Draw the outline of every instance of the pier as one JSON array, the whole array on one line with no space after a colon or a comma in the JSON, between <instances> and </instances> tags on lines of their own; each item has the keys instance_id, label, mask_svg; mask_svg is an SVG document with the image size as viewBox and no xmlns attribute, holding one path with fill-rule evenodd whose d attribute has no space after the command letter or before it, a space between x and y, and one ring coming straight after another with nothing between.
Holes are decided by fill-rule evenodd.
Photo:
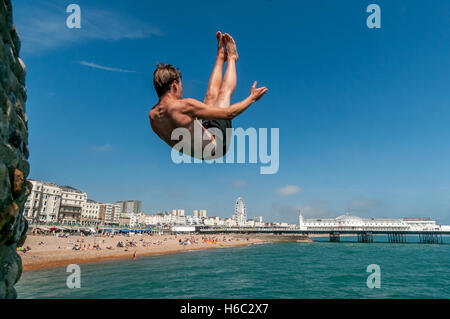
<instances>
[{"instance_id":1,"label":"pier","mask_svg":"<svg viewBox=\"0 0 450 319\"><path fill-rule=\"evenodd\" d=\"M225 228L199 227L195 231L201 234L219 234L223 233L232 234L248 234L297 235L309 236L312 235L328 235L330 242L341 242L341 236L344 235L348 236L352 235L356 237L359 243L374 243L374 236L381 235L387 236L388 243L407 243L407 236L418 236L419 240L418 243L427 244L444 244L443 236L450 236L450 230L437 230L433 231L425 230L413 230L409 231L401 230L393 230L387 229L383 230L347 229L338 229L306 230L293 229L275 228Z\"/></svg>"}]
</instances>

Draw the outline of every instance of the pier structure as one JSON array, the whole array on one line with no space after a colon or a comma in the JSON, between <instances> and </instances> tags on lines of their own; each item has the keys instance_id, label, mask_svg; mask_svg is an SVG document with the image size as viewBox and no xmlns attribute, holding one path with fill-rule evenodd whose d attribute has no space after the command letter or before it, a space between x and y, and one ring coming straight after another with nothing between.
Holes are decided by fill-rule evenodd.
<instances>
[{"instance_id":1,"label":"pier structure","mask_svg":"<svg viewBox=\"0 0 450 319\"><path fill-rule=\"evenodd\" d=\"M346 214L335 218L305 219L300 213L299 218L299 226L295 228L287 227L196 227L196 232L208 234L226 233L255 234L292 235L297 234L308 235L320 235L329 237L330 242L341 242L341 237L345 235L356 236L359 243L374 243L374 235L382 235L387 236L389 243L406 243L408 236L419 237L419 242L426 244L444 244L443 235L450 235L450 226L441 226L429 218L406 218L402 219L382 218L362 218Z\"/></svg>"},{"instance_id":2,"label":"pier structure","mask_svg":"<svg viewBox=\"0 0 450 319\"><path fill-rule=\"evenodd\" d=\"M429 218L405 218L401 219L385 218L362 218L348 214L342 215L336 218L325 218L305 219L300 212L299 217L299 229L310 233L317 232L329 232L330 242L336 242L340 241L339 235L345 233L349 234L352 233L357 236L358 242L365 243L369 243L373 242L373 234L380 234L387 235L389 243L406 243L407 234L414 234L419 236L421 243L443 243L442 235L446 232L450 232L450 226L440 226L434 221Z\"/></svg>"},{"instance_id":3,"label":"pier structure","mask_svg":"<svg viewBox=\"0 0 450 319\"><path fill-rule=\"evenodd\" d=\"M427 232L425 233L419 234L419 239L421 243L432 244L443 244L443 238L441 233L431 233Z\"/></svg>"},{"instance_id":4,"label":"pier structure","mask_svg":"<svg viewBox=\"0 0 450 319\"><path fill-rule=\"evenodd\" d=\"M301 235L305 236L314 235L325 235L329 237L330 242L342 242L342 236L356 236L359 243L373 243L375 235L384 235L388 237L388 243L407 243L407 236L412 236L419 237L419 243L438 244L443 244L444 242L443 236L450 236L450 230L422 231L418 230L410 231L380 230L375 231L359 230L305 230L282 228L240 228L236 227L230 228L196 227L196 232L206 234L256 234L279 235Z\"/></svg>"},{"instance_id":5,"label":"pier structure","mask_svg":"<svg viewBox=\"0 0 450 319\"><path fill-rule=\"evenodd\" d=\"M388 239L389 243L406 243L406 234L401 232L397 233L388 233Z\"/></svg>"},{"instance_id":6,"label":"pier structure","mask_svg":"<svg viewBox=\"0 0 450 319\"><path fill-rule=\"evenodd\" d=\"M373 241L373 233L371 232L365 232L361 233L358 233L358 242L365 243L372 243Z\"/></svg>"},{"instance_id":7,"label":"pier structure","mask_svg":"<svg viewBox=\"0 0 450 319\"><path fill-rule=\"evenodd\" d=\"M334 233L330 233L330 242L340 242L340 233L338 232L332 232Z\"/></svg>"}]
</instances>

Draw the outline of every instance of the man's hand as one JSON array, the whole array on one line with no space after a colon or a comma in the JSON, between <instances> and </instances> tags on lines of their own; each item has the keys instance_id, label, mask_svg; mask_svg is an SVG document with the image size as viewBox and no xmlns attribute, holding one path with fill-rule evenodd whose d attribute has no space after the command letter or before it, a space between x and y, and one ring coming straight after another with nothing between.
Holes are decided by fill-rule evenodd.
<instances>
[{"instance_id":1,"label":"man's hand","mask_svg":"<svg viewBox=\"0 0 450 319\"><path fill-rule=\"evenodd\" d=\"M243 112L251 105L255 102L259 100L268 90L266 87L256 88L257 82L255 81L252 87L250 96L240 102L234 104L226 108L214 107L193 99L183 99L181 109L183 113L185 113L194 118L198 118L206 120L213 119L226 119L231 120Z\"/></svg>"},{"instance_id":2,"label":"man's hand","mask_svg":"<svg viewBox=\"0 0 450 319\"><path fill-rule=\"evenodd\" d=\"M268 90L266 87L256 88L257 82L258 81L255 81L251 89L251 91L250 98L255 102L259 100Z\"/></svg>"}]
</instances>

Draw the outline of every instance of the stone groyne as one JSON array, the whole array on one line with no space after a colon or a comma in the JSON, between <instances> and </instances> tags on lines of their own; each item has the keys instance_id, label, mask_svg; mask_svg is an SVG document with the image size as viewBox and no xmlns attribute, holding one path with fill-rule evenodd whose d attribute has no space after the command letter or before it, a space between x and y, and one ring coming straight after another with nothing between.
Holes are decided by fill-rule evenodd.
<instances>
[{"instance_id":1,"label":"stone groyne","mask_svg":"<svg viewBox=\"0 0 450 319\"><path fill-rule=\"evenodd\" d=\"M26 179L29 173L29 164L27 160L29 155L28 146L28 136L27 117L25 113L25 104L27 96L25 82L26 69L24 63L19 57L21 42L13 24L12 5L11 0L0 0L0 298L16 298L16 292L14 287L22 273L22 262L16 251L17 247L23 244L26 238L27 222L22 215L25 202L32 186Z\"/></svg>"}]
</instances>

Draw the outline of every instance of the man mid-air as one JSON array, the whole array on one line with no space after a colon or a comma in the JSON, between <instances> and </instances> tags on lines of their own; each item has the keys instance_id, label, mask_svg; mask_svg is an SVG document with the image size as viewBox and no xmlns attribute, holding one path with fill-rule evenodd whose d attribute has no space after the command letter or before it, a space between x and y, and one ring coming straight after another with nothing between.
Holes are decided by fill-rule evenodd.
<instances>
[{"instance_id":1,"label":"man mid-air","mask_svg":"<svg viewBox=\"0 0 450 319\"><path fill-rule=\"evenodd\" d=\"M214 149L211 153L210 158L217 158L226 154L229 142L227 138L227 129L231 129L231 120L243 112L252 104L261 98L268 91L266 87L256 88L257 81L252 85L250 96L238 103L230 105L230 99L235 89L237 80L236 71L236 63L238 55L234 39L228 34L217 33L218 49L216 61L209 83L207 92L203 103L191 98L182 99L182 84L180 71L171 65L158 64L153 77L154 86L159 98L158 102L149 113L151 127L158 136L170 146L174 147L179 141L172 139L172 132L178 128L185 128L190 132L192 148L188 149L183 148L183 152L191 156L206 159L203 152L207 145L213 145ZM197 131L201 131L200 144L194 142ZM224 77L222 80L223 67L226 60L228 65ZM201 150L196 150L194 145L200 146Z\"/></svg>"}]
</instances>

